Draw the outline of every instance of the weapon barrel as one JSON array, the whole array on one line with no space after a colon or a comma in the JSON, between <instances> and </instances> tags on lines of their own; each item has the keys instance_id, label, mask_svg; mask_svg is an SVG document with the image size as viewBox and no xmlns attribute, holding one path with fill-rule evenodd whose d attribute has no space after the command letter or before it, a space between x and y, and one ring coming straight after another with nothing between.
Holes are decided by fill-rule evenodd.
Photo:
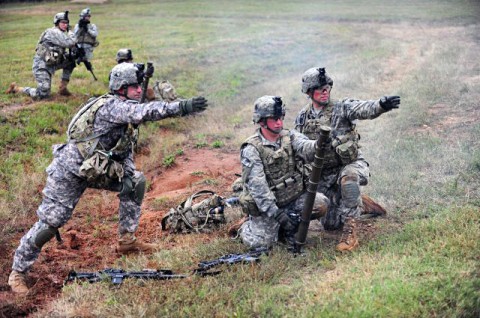
<instances>
[{"instance_id":1,"label":"weapon barrel","mask_svg":"<svg viewBox=\"0 0 480 318\"><path fill-rule=\"evenodd\" d=\"M140 101L141 104L145 102L148 85L150 77L154 74L149 74L149 70L152 69L152 62L147 62L147 66L146 70L147 70L144 76L144 80L142 86L142 93Z\"/></svg>"},{"instance_id":2,"label":"weapon barrel","mask_svg":"<svg viewBox=\"0 0 480 318\"><path fill-rule=\"evenodd\" d=\"M315 156L312 165L312 169L306 189L307 193L298 230L296 236L296 249L299 253L302 246L305 244L309 225L318 185L321 176L324 158L324 146L330 134L331 128L327 126L322 126L321 128L320 134L315 144Z\"/></svg>"}]
</instances>

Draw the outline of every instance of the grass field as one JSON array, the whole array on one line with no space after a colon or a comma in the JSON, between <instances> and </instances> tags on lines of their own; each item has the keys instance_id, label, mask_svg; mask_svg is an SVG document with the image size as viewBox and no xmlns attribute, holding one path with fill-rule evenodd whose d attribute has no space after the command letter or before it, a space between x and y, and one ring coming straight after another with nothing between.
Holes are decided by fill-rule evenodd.
<instances>
[{"instance_id":1,"label":"grass field","mask_svg":"<svg viewBox=\"0 0 480 318\"><path fill-rule=\"evenodd\" d=\"M312 66L324 66L334 81L333 98L376 99L384 95L401 95L401 108L372 121L358 123L363 153L371 165L371 182L364 190L388 209L388 217L374 221L375 235L362 242L358 252L344 256L334 251L334 241L320 235L312 237L305 257L294 258L280 246L257 266L243 265L226 268L219 276L162 282L126 281L120 289L112 289L108 283L67 285L56 298L30 307L28 312L38 317L204 317L478 317L480 313L480 233L479 229L480 185L480 62L480 3L472 0L348 1L149 1L139 0L91 4L92 20L100 29L99 42L93 61L98 82L81 66L74 71L69 88L75 95L69 98L55 96L59 75L55 76L52 100L32 102L28 96L3 94L10 82L15 81L24 86L35 85L31 70L35 45L42 31L50 26L54 13L69 9L73 22L86 4L60 2L5 4L0 10L0 64L2 68L0 102L0 245L4 249L2 266L10 266L13 251L23 231L33 223L45 178L44 170L51 160L51 144L64 142L66 126L78 107L91 96L106 93L108 73L115 64L115 53L121 47L131 47L137 62L153 61L155 65L155 80L169 79L182 97L205 95L212 106L202 116L167 120L142 126L140 144L149 145L149 154L141 158L141 170L175 169L173 162L180 149L221 147L226 152L236 151L243 140L252 133L251 114L253 102L262 95L281 95L287 103L286 127L291 129L294 116L308 101L300 90L301 74ZM122 258L111 264L131 269L139 269L153 265L185 272L194 267L197 261L244 250L240 244L220 235L196 238L194 234L180 237L172 247L169 238L159 237L160 243L170 247L154 255ZM75 213L80 216L97 208L98 201L81 201ZM1 290L8 290L5 277L0 277ZM117 226L113 221L103 226Z\"/></svg>"}]
</instances>

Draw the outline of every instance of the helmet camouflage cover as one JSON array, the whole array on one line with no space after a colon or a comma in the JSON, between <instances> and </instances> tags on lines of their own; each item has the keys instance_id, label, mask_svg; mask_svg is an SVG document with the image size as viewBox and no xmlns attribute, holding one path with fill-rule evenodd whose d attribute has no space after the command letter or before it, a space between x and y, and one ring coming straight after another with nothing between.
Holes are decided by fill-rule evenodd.
<instances>
[{"instance_id":1,"label":"helmet camouflage cover","mask_svg":"<svg viewBox=\"0 0 480 318\"><path fill-rule=\"evenodd\" d=\"M56 26L61 20L67 20L65 21L69 22L68 15L68 11L64 12L60 12L55 15L53 21L53 22Z\"/></svg>"},{"instance_id":2,"label":"helmet camouflage cover","mask_svg":"<svg viewBox=\"0 0 480 318\"><path fill-rule=\"evenodd\" d=\"M254 123L257 123L263 118L277 117L280 118L285 116L286 109L280 97L276 96L270 96L266 95L261 97L256 100L254 105L253 120Z\"/></svg>"},{"instance_id":3,"label":"helmet camouflage cover","mask_svg":"<svg viewBox=\"0 0 480 318\"><path fill-rule=\"evenodd\" d=\"M86 7L88 8L83 9L79 15L79 17L83 19L84 18L87 16L91 16L91 12L90 8Z\"/></svg>"},{"instance_id":4,"label":"helmet camouflage cover","mask_svg":"<svg viewBox=\"0 0 480 318\"><path fill-rule=\"evenodd\" d=\"M333 86L333 80L329 77L325 71L325 68L310 68L303 74L302 79L302 92L306 94L311 90L321 87L328 84L328 85Z\"/></svg>"},{"instance_id":5,"label":"helmet camouflage cover","mask_svg":"<svg viewBox=\"0 0 480 318\"><path fill-rule=\"evenodd\" d=\"M111 92L117 91L118 90L125 86L140 84L143 82L143 73L139 71L135 65L131 63L122 63L117 65L112 69L110 78L109 83L109 88Z\"/></svg>"},{"instance_id":6,"label":"helmet camouflage cover","mask_svg":"<svg viewBox=\"0 0 480 318\"><path fill-rule=\"evenodd\" d=\"M133 57L131 49L127 48L121 48L123 49L119 49L116 55L116 60L119 64L122 61L129 60L133 60Z\"/></svg>"}]
</instances>

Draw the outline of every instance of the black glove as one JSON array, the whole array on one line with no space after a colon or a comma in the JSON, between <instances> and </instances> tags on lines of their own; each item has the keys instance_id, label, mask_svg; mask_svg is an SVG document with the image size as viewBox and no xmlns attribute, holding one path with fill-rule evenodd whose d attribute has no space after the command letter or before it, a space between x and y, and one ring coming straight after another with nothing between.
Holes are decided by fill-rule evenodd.
<instances>
[{"instance_id":1,"label":"black glove","mask_svg":"<svg viewBox=\"0 0 480 318\"><path fill-rule=\"evenodd\" d=\"M283 228L287 231L291 231L295 230L295 225L294 223L288 215L284 212L280 212L274 217L275 219L275 220L279 222L282 227Z\"/></svg>"},{"instance_id":2,"label":"black glove","mask_svg":"<svg viewBox=\"0 0 480 318\"><path fill-rule=\"evenodd\" d=\"M208 106L208 102L204 97L200 96L185 100L183 100L179 103L182 115L186 115L191 113L200 112L204 111Z\"/></svg>"},{"instance_id":3,"label":"black glove","mask_svg":"<svg viewBox=\"0 0 480 318\"><path fill-rule=\"evenodd\" d=\"M400 96L383 96L379 101L380 106L386 111L389 111L395 108L399 108L400 102Z\"/></svg>"}]
</instances>

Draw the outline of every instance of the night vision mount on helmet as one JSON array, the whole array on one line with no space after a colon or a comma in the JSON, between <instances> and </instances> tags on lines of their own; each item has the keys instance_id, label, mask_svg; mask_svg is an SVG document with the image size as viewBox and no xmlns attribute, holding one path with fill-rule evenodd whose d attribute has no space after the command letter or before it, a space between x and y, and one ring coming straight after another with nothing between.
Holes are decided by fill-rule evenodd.
<instances>
[{"instance_id":1,"label":"night vision mount on helmet","mask_svg":"<svg viewBox=\"0 0 480 318\"><path fill-rule=\"evenodd\" d=\"M253 120L254 123L259 123L262 118L283 118L285 115L286 109L281 97L275 96L267 96L269 95L260 97L256 100L254 105Z\"/></svg>"},{"instance_id":2,"label":"night vision mount on helmet","mask_svg":"<svg viewBox=\"0 0 480 318\"><path fill-rule=\"evenodd\" d=\"M303 74L302 79L302 93L308 94L311 90L322 87L322 86L327 85L333 86L333 81L327 74L324 68L310 68Z\"/></svg>"}]
</instances>

